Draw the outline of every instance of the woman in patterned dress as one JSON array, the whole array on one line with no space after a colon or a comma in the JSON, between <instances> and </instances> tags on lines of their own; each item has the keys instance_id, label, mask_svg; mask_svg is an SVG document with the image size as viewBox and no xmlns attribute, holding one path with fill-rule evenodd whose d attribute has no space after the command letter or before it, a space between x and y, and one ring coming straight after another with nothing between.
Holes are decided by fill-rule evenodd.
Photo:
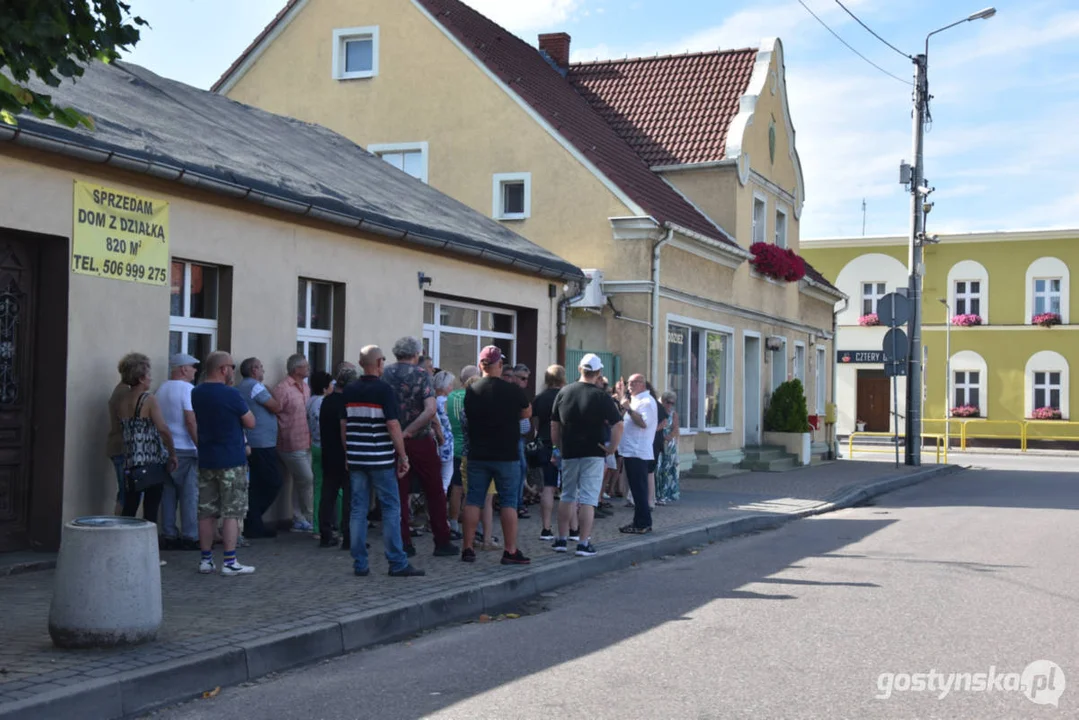
<instances>
[{"instance_id":1,"label":"woman in patterned dress","mask_svg":"<svg viewBox=\"0 0 1079 720\"><path fill-rule=\"evenodd\" d=\"M666 391L662 396L662 404L670 416L664 432L664 449L658 464L656 474L656 492L657 504L663 505L680 499L679 474L678 441L680 424L678 414L675 408L677 397L676 393L672 391Z\"/></svg>"}]
</instances>

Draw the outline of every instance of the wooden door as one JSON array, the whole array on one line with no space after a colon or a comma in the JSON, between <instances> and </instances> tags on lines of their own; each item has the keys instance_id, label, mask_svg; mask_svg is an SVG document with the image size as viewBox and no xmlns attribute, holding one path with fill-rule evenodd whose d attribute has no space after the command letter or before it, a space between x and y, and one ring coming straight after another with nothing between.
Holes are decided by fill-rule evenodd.
<instances>
[{"instance_id":1,"label":"wooden door","mask_svg":"<svg viewBox=\"0 0 1079 720\"><path fill-rule=\"evenodd\" d=\"M21 549L27 547L30 504L30 483L32 379L35 307L35 247L13 239L0 232L0 552Z\"/></svg>"},{"instance_id":2,"label":"wooden door","mask_svg":"<svg viewBox=\"0 0 1079 720\"><path fill-rule=\"evenodd\" d=\"M857 381L857 418L865 423L865 430L872 432L888 432L890 428L891 398L890 380L884 376L883 371L871 371L859 370Z\"/></svg>"}]
</instances>

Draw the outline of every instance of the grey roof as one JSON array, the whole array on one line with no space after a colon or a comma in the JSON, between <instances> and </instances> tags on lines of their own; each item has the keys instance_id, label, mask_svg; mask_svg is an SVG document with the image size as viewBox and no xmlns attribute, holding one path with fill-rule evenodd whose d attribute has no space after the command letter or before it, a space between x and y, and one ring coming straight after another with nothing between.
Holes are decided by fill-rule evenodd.
<instances>
[{"instance_id":1,"label":"grey roof","mask_svg":"<svg viewBox=\"0 0 1079 720\"><path fill-rule=\"evenodd\" d=\"M157 75L130 63L92 64L76 83L64 82L59 88L35 87L63 105L71 105L95 118L96 130L72 129L22 113L15 128L0 124L0 139L137 171L292 212L388 236L408 245L509 265L547 277L578 280L584 277L580 269L460 202L399 171L346 138L323 127L271 113Z\"/></svg>"}]
</instances>

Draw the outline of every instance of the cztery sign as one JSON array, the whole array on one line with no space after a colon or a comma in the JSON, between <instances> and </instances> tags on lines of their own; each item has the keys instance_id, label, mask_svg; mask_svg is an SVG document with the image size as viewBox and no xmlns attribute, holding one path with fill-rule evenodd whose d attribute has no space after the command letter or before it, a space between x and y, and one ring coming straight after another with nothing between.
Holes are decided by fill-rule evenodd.
<instances>
[{"instance_id":1,"label":"cztery sign","mask_svg":"<svg viewBox=\"0 0 1079 720\"><path fill-rule=\"evenodd\" d=\"M74 219L72 262L72 272L162 286L167 284L169 276L169 249L168 236L169 208L168 203L122 191L94 185L76 180L74 184Z\"/></svg>"}]
</instances>

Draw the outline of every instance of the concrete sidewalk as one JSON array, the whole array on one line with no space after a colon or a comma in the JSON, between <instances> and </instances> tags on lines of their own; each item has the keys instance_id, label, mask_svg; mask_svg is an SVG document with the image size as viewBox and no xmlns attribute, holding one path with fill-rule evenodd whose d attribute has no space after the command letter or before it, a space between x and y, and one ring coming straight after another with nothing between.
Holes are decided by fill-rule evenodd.
<instances>
[{"instance_id":1,"label":"concrete sidewalk","mask_svg":"<svg viewBox=\"0 0 1079 720\"><path fill-rule=\"evenodd\" d=\"M127 716L284 669L407 636L447 623L473 618L562 585L736 535L777 527L794 519L856 504L867 498L957 469L948 465L898 469L875 462L840 461L779 474L743 473L716 479L684 480L682 501L656 509L652 535L622 536L616 529L630 520L632 511L616 500L616 517L598 520L594 540L600 553L592 558L557 555L539 539L538 505L531 508L532 519L521 522L520 546L534 561L527 567L499 566L500 552L481 552L476 565L464 565L456 558L434 558L430 535L417 539L416 565L428 571L426 578L388 578L379 535L371 538L372 575L366 578L353 577L348 552L321 548L308 536L293 534L256 542L240 554L244 562L258 567L256 575L234 578L197 575L197 552L162 552L167 565L161 568L165 619L157 641L143 646L102 651L64 651L53 648L46 629L54 572L48 569L0 578L0 718L110 718Z\"/></svg>"}]
</instances>

